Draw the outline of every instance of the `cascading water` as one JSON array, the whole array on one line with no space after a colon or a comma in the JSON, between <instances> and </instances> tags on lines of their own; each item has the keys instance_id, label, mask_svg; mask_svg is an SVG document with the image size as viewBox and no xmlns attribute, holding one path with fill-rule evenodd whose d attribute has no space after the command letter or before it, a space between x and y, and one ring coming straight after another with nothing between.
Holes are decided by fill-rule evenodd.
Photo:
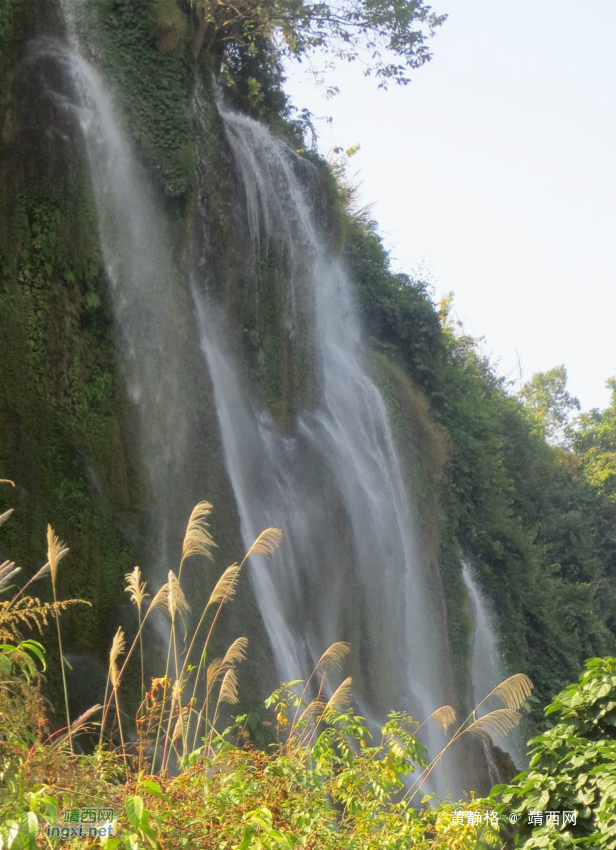
<instances>
[{"instance_id":1,"label":"cascading water","mask_svg":"<svg viewBox=\"0 0 616 850\"><path fill-rule=\"evenodd\" d=\"M172 264L154 199L98 73L84 60L76 41L73 8L66 2L72 45L68 50L55 48L56 57L67 67L77 96L76 112L85 140L98 210L101 245L109 278L129 391L140 412L141 455L156 499L157 520L164 530L157 545L159 565L166 563L164 527L172 515L170 504L185 487L180 472L190 466L196 431L187 416L211 379L225 459L246 546L268 525L284 531L282 550L268 562L254 558L251 573L256 597L281 677L306 677L324 650L337 639L352 642L351 664L356 696L364 714L378 722L389 709L406 710L421 720L449 697L435 586L419 550L414 519L383 400L372 378L347 274L317 227L313 196L319 183L313 167L256 121L220 107L219 117L234 171L236 242L246 268L266 258L278 260L280 308L288 362L286 378L293 401L282 423L255 390L241 355L237 323L229 313L226 274L212 271L210 234L207 230L209 196L204 145L206 107L200 90L195 98L199 150L197 226L191 286L205 361L199 383L178 304L184 293ZM448 773L454 786L464 785L451 762ZM440 744L438 732L431 731L433 745Z\"/></svg>"},{"instance_id":2,"label":"cascading water","mask_svg":"<svg viewBox=\"0 0 616 850\"><path fill-rule=\"evenodd\" d=\"M469 566L466 562L463 567L463 579L471 600L474 616L474 630L472 664L472 683L474 704L478 705L507 675L498 643L497 635L488 603L480 589ZM508 754L518 769L523 769L527 762L523 749L518 729L504 737L495 738L493 743ZM502 781L495 766L488 745L484 742L485 755L492 784ZM499 706L489 705L478 712L481 715Z\"/></svg>"},{"instance_id":3,"label":"cascading water","mask_svg":"<svg viewBox=\"0 0 616 850\"><path fill-rule=\"evenodd\" d=\"M423 718L443 702L442 668L439 656L435 608L418 547L416 533L383 399L369 375L350 284L342 264L333 255L318 232L309 193L311 167L258 122L220 107L219 112L244 201L243 223L253 264L264 251L287 258L286 326L292 346L313 350L316 389L313 409L299 411L281 434L268 410L251 393L222 303L211 277L206 249L192 283L205 356L212 379L227 465L237 502L246 546L264 526L276 525L284 531L283 547L272 561L256 561L251 576L281 675L287 678L305 677L329 643L342 639L356 640L354 671L359 679L362 710L382 717L384 708L406 709ZM202 220L207 220L208 188L203 160L198 181ZM196 114L202 142L206 131L203 103L197 93Z\"/></svg>"},{"instance_id":4,"label":"cascading water","mask_svg":"<svg viewBox=\"0 0 616 850\"><path fill-rule=\"evenodd\" d=\"M179 306L182 294L179 276L173 266L162 217L157 215L153 195L132 150L132 146L116 115L112 100L98 72L82 55L78 38L76 10L68 0L63 5L69 38L68 46L49 40L39 42L38 54L52 56L66 71L74 92L74 97L55 95L66 109L74 113L83 134L97 209L100 245L109 282L115 321L121 338L122 366L129 396L138 412L141 465L149 492L145 502L154 518L148 525L149 544L159 576L173 562L168 556L169 529L174 515L172 503L177 500L177 481L180 477L189 437L186 395L189 379L182 349L178 342L184 334Z\"/></svg>"}]
</instances>

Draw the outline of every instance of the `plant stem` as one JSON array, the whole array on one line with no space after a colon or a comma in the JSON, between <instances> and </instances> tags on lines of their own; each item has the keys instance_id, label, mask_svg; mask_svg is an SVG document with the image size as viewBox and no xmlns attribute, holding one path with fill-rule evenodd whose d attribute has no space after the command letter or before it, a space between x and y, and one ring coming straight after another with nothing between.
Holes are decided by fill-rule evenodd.
<instances>
[{"instance_id":1,"label":"plant stem","mask_svg":"<svg viewBox=\"0 0 616 850\"><path fill-rule=\"evenodd\" d=\"M68 699L68 692L65 671L65 665L61 638L61 634L58 609L56 608L55 613L59 646L63 685L67 723L67 730L70 749L73 751L71 724ZM53 596L54 600L54 605L57 605L57 599L55 581L52 581Z\"/></svg>"}]
</instances>

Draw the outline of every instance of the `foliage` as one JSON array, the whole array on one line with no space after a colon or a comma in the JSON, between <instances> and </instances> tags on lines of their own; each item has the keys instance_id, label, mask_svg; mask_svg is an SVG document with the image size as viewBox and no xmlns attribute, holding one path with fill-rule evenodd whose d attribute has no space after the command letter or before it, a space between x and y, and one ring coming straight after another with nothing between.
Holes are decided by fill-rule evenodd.
<instances>
[{"instance_id":1,"label":"foliage","mask_svg":"<svg viewBox=\"0 0 616 850\"><path fill-rule=\"evenodd\" d=\"M192 99L194 84L194 74L187 47L187 21L173 0L150 0L140 3L124 0L87 0L85 6L88 13L82 20L81 42L101 61L114 88L132 134L169 202L174 217L183 214L185 206L192 194L195 162L194 155L194 129L192 117Z\"/></svg>"},{"instance_id":2,"label":"foliage","mask_svg":"<svg viewBox=\"0 0 616 850\"><path fill-rule=\"evenodd\" d=\"M535 421L539 432L552 444L564 443L566 436L566 428L573 411L581 409L579 400L571 395L566 389L567 373L564 366L559 366L548 371L534 374L530 381L524 384L520 392L521 399Z\"/></svg>"},{"instance_id":3,"label":"foliage","mask_svg":"<svg viewBox=\"0 0 616 850\"><path fill-rule=\"evenodd\" d=\"M503 639L501 646L508 666L526 671L536 685L537 702L533 704L533 722L542 724L541 706L568 682L572 670L580 671L587 657L612 653L616 647L616 513L609 499L609 472L604 489L592 486L591 474L602 462L609 470L614 411L582 417L585 425L572 433L576 453L547 445L541 428L482 353L480 345L451 320L451 298L434 307L427 285L393 273L374 224L351 219L347 231L346 255L355 279L364 325L373 347L403 369L412 380L415 393L423 392L429 401L430 418L446 438L447 463L430 467L430 486L438 495L438 507L422 494L420 513L427 504L432 524L437 519L440 570L448 606L448 626L454 652L454 666L461 694L466 690L472 633L472 614L464 603L467 593L461 577L461 555L473 564L483 589L493 603ZM399 427L395 428L401 455L416 436ZM424 451L416 454L415 463L425 466L431 456ZM425 474L414 472L413 479L425 480ZM584 448L590 450L580 464Z\"/></svg>"},{"instance_id":4,"label":"foliage","mask_svg":"<svg viewBox=\"0 0 616 850\"><path fill-rule=\"evenodd\" d=\"M584 476L589 483L603 493L611 502L616 503L616 378L610 378L607 383L612 392L610 404L603 412L595 409L578 417L575 427L572 431L573 448L577 456L581 459Z\"/></svg>"},{"instance_id":5,"label":"foliage","mask_svg":"<svg viewBox=\"0 0 616 850\"><path fill-rule=\"evenodd\" d=\"M113 837L105 836L101 843L108 848L233 848L237 850L311 847L326 850L429 848L495 848L500 845L498 821L485 816L486 801L474 800L463 806L469 816L466 823L455 815L451 802L415 808L413 802L445 751L464 734L503 734L516 720L531 687L525 676L512 676L485 698L499 698L504 706L478 718L473 712L430 763L417 735L419 725L404 712L391 712L375 742L365 720L349 707L351 680L346 678L326 701L327 678L340 671L350 646L336 642L324 652L309 680L282 684L265 703L275 717L276 742L265 751L255 749L246 731L246 717L238 717L225 729L221 724L223 705L237 702L235 669L245 657L247 641L238 638L221 658L208 661L209 640L223 605L233 600L244 562L253 555L270 556L282 539L278 529L266 529L252 545L242 563L229 566L219 577L186 651L179 647L176 622L189 607L179 584L183 566L193 557L211 557L214 544L207 523L211 506L203 501L193 511L185 534L180 569L152 597L128 653L121 628L111 647L109 686L103 706L94 706L63 729L50 730L39 691L40 676L35 661L44 662L42 645L30 640L0 647L0 711L5 721L0 732L0 847L18 850L37 847L41 838L47 846L81 847L85 839L69 828L71 809L114 809ZM150 611L163 610L171 622L166 676L154 679L138 711L136 745L125 744L118 693L128 661ZM136 606L147 605L146 589L137 570L127 575L127 591ZM455 711L446 705L427 718L445 730L455 721ZM48 534L51 575L65 549L50 529ZM188 664L208 611L210 620L207 638L201 642L199 667ZM189 700L187 686L196 668L195 681L204 673L204 694L195 687ZM96 726L101 734L90 754L83 754ZM108 722L113 700L120 745ZM197 712L196 694L206 698ZM173 777L167 770L174 758Z\"/></svg>"},{"instance_id":6,"label":"foliage","mask_svg":"<svg viewBox=\"0 0 616 850\"><path fill-rule=\"evenodd\" d=\"M517 813L520 825L515 844L529 850L540 848L555 850L576 846L610 848L616 848L616 657L589 659L577 684L572 685L558 695L546 709L546 715L557 720L554 726L529 742L534 748L531 753L530 769L508 786L499 786L493 790L493 796L500 799L505 814ZM575 823L563 823L562 811L576 812ZM546 812L560 812L559 822L547 824ZM531 821L534 813L541 813L540 826Z\"/></svg>"},{"instance_id":7,"label":"foliage","mask_svg":"<svg viewBox=\"0 0 616 850\"><path fill-rule=\"evenodd\" d=\"M339 3L315 2L308 0L245 0L239 3L224 2L212 3L207 0L190 0L198 16L198 26L193 45L193 55L197 60L202 50L217 52L244 50L258 52L260 40L269 46L270 62L277 65L287 56L300 60L319 49L339 60L363 61L366 76L374 75L384 88L391 80L404 84L410 82L409 71L422 65L431 58L426 41L443 22L446 16L438 16L421 0L378 0L374 3L363 0L345 0Z\"/></svg>"}]
</instances>

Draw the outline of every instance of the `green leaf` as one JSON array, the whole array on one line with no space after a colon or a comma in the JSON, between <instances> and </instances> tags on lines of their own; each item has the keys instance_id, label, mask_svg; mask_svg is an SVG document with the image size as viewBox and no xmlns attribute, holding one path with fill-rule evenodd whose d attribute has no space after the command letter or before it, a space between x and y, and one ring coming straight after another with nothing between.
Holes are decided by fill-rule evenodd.
<instances>
[{"instance_id":1,"label":"green leaf","mask_svg":"<svg viewBox=\"0 0 616 850\"><path fill-rule=\"evenodd\" d=\"M128 797L126 801L125 807L130 824L135 830L139 829L144 809L143 799L137 795L132 797Z\"/></svg>"},{"instance_id":2,"label":"green leaf","mask_svg":"<svg viewBox=\"0 0 616 850\"><path fill-rule=\"evenodd\" d=\"M33 835L37 834L39 830L39 822L37 817L35 813L31 811L26 813L25 819L25 823L27 832Z\"/></svg>"},{"instance_id":3,"label":"green leaf","mask_svg":"<svg viewBox=\"0 0 616 850\"><path fill-rule=\"evenodd\" d=\"M46 670L46 665L44 656L45 650L41 643L35 640L29 639L23 641L20 645L23 649L35 655L41 662L43 671Z\"/></svg>"},{"instance_id":4,"label":"green leaf","mask_svg":"<svg viewBox=\"0 0 616 850\"><path fill-rule=\"evenodd\" d=\"M152 780L147 779L143 779L139 782L139 786L146 788L150 794L151 794L166 800L168 799L162 790L159 784Z\"/></svg>"}]
</instances>

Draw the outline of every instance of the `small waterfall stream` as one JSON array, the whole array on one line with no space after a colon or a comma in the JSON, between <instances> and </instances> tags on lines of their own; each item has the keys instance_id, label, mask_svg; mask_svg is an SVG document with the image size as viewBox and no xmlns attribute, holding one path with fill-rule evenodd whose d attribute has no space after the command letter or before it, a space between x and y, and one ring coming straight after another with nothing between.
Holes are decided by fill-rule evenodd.
<instances>
[{"instance_id":1,"label":"small waterfall stream","mask_svg":"<svg viewBox=\"0 0 616 850\"><path fill-rule=\"evenodd\" d=\"M508 675L500 652L495 625L489 606L469 566L466 562L463 567L463 579L471 600L474 616L474 632L472 662L472 683L474 705L478 704ZM509 755L517 768L523 769L527 762L519 730L515 730L506 737L495 738L493 743ZM501 781L487 744L483 742L490 778L494 784ZM501 705L485 706L479 713L480 715Z\"/></svg>"}]
</instances>

